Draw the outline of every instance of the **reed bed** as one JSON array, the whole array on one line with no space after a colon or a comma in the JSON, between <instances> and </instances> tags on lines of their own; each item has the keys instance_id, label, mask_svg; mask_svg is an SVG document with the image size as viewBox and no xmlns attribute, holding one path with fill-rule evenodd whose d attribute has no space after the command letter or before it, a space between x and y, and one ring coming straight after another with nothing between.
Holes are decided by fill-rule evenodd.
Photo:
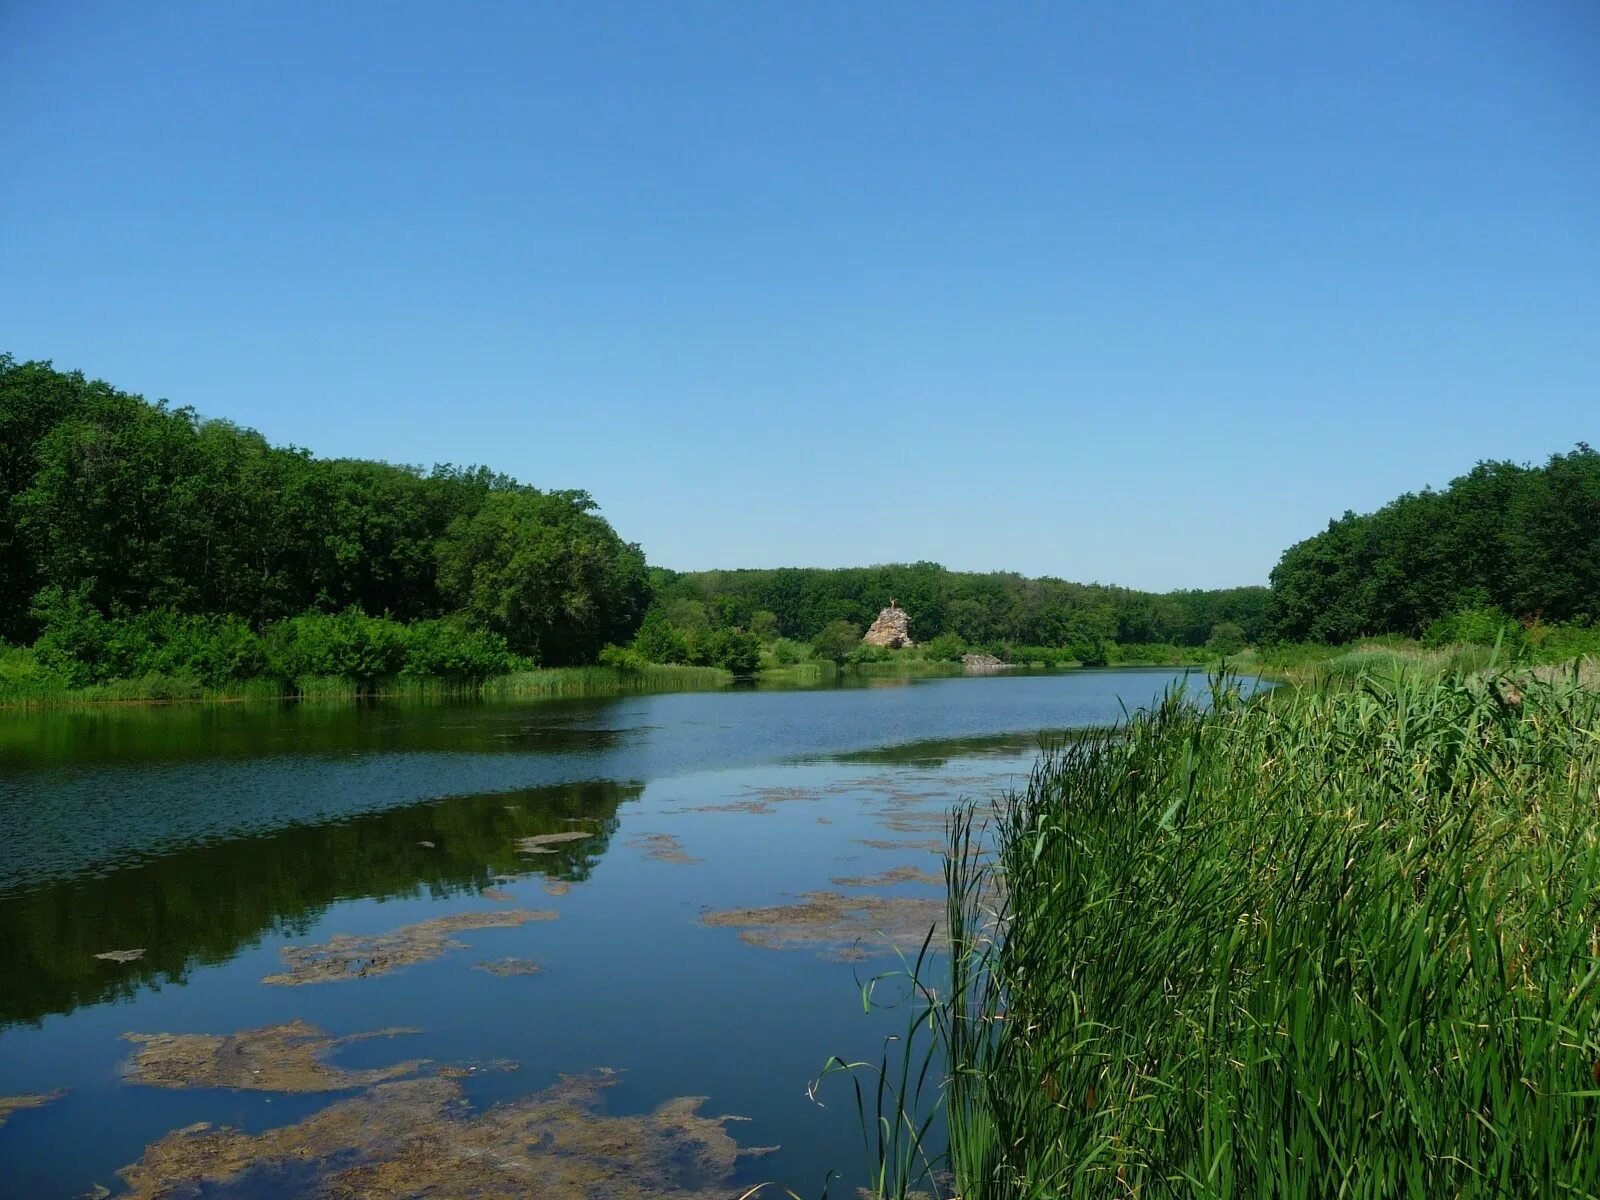
<instances>
[{"instance_id":1,"label":"reed bed","mask_svg":"<svg viewBox=\"0 0 1600 1200\"><path fill-rule=\"evenodd\" d=\"M637 668L622 668L607 666L564 667L531 670L491 678L482 684L482 696L493 699L510 699L541 696L570 696L613 695L625 693L717 689L731 684L733 675L721 668L680 665L651 664Z\"/></svg>"},{"instance_id":2,"label":"reed bed","mask_svg":"<svg viewBox=\"0 0 1600 1200\"><path fill-rule=\"evenodd\" d=\"M1041 760L1027 788L998 807L957 813L948 868L951 944L949 988L924 991L923 1025L947 1067L942 1101L949 1145L935 1156L908 1101L876 1125L892 1135L880 1192L932 1187L971 1200L1059 1197L1493 1197L1600 1196L1600 697L1570 676L1548 680L1385 672L1340 689L1298 692L1253 705L1227 680L1214 681L1209 706L1172 696L1117 728L1064 744Z\"/></svg>"}]
</instances>

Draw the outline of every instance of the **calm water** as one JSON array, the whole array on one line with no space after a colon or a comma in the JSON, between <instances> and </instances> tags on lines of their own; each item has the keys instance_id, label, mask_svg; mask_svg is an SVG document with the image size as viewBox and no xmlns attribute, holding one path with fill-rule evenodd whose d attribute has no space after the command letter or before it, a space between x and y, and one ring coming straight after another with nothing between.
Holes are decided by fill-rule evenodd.
<instances>
[{"instance_id":1,"label":"calm water","mask_svg":"<svg viewBox=\"0 0 1600 1200\"><path fill-rule=\"evenodd\" d=\"M984 795L1025 779L1040 733L1108 722L1151 699L1178 677L1167 671L1107 671L931 680L838 690L703 693L516 705L227 706L0 716L0 1096L61 1094L0 1124L0 1197L68 1197L126 1186L118 1174L166 1134L201 1121L255 1135L296 1126L340 1101L372 1099L363 1085L310 1093L219 1086L159 1087L129 1078L130 1034L231 1034L297 1020L333 1037L398 1026L418 1031L342 1045L326 1061L353 1071L429 1059L406 1076L461 1090L450 1120L504 1112L566 1075L613 1069L581 1134L633 1136L641 1125L615 1121L683 1096L706 1097L702 1113L748 1117L726 1128L742 1147L780 1147L716 1170L675 1124L648 1124L648 1158L662 1173L620 1195L722 1194L768 1178L817 1196L831 1166L853 1184L863 1162L853 1098L839 1079L824 1087L821 1108L805 1092L829 1055L872 1057L900 1016L863 1014L857 982L897 963L882 928L917 925L923 910L909 903L855 912L845 924L773 925L774 915L715 915L796 903L805 893L939 902L935 883L873 881L898 866L936 872L940 816L961 795ZM438 935L419 959L391 969L393 941L369 950L367 974L291 987L262 983L293 964L280 949L401 930L435 918L487 913L504 923ZM315 1196L322 1174L389 1151L369 1146L332 1152L306 1133L313 1165L279 1159L177 1194ZM583 1141L566 1127L522 1136L521 1154ZM538 973L500 974L476 968L510 958L537 963ZM142 949L126 963L95 955ZM248 1053L228 1049L237 1074Z\"/></svg>"}]
</instances>

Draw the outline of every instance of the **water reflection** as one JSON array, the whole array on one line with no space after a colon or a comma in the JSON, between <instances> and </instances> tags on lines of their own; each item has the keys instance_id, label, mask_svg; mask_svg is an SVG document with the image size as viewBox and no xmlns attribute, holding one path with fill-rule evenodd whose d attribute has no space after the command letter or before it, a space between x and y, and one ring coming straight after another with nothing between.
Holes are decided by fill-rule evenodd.
<instances>
[{"instance_id":1,"label":"water reflection","mask_svg":"<svg viewBox=\"0 0 1600 1200\"><path fill-rule=\"evenodd\" d=\"M269 932L298 936L311 928L329 905L343 899L430 895L437 898L492 888L496 876L536 874L568 882L585 880L606 851L618 826L617 808L643 790L638 783L596 782L456 798L362 815L350 820L189 847L101 877L62 881L0 900L0 962L5 964L7 984L0 992L0 1024L32 1021L94 1003L131 996L142 988L184 982L196 967L224 962ZM578 820L593 838L556 842L534 857L517 852L518 839L571 831ZM143 948L144 955L128 964L96 959L97 953Z\"/></svg>"}]
</instances>

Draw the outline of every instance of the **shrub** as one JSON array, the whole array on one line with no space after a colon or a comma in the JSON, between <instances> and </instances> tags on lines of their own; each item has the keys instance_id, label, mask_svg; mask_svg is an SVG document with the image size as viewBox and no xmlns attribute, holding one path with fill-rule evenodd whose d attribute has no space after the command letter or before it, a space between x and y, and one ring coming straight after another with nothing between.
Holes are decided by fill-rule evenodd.
<instances>
[{"instance_id":1,"label":"shrub","mask_svg":"<svg viewBox=\"0 0 1600 1200\"><path fill-rule=\"evenodd\" d=\"M477 680L514 670L520 664L503 636L483 628L453 620L423 620L403 627L404 663L400 673L410 676L429 676L461 680Z\"/></svg>"},{"instance_id":2,"label":"shrub","mask_svg":"<svg viewBox=\"0 0 1600 1200\"><path fill-rule=\"evenodd\" d=\"M815 637L812 644L814 654L817 658L832 661L840 665L847 661L860 643L861 629L848 621L840 619L829 622Z\"/></svg>"},{"instance_id":3,"label":"shrub","mask_svg":"<svg viewBox=\"0 0 1600 1200\"><path fill-rule=\"evenodd\" d=\"M927 658L937 661L959 661L968 649L964 640L958 635L952 632L941 633L922 647Z\"/></svg>"},{"instance_id":4,"label":"shrub","mask_svg":"<svg viewBox=\"0 0 1600 1200\"><path fill-rule=\"evenodd\" d=\"M791 666L800 662L802 656L800 648L792 641L786 638L778 638L772 643L771 653L774 664L778 666Z\"/></svg>"},{"instance_id":5,"label":"shrub","mask_svg":"<svg viewBox=\"0 0 1600 1200\"><path fill-rule=\"evenodd\" d=\"M345 676L367 686L379 679L399 673L406 660L406 641L403 625L390 619L369 617L354 609L336 614L309 614L277 623L266 632L268 671L277 677L291 682L303 676Z\"/></svg>"},{"instance_id":6,"label":"shrub","mask_svg":"<svg viewBox=\"0 0 1600 1200\"><path fill-rule=\"evenodd\" d=\"M1498 642L1507 650L1519 649L1524 641L1523 627L1513 618L1497 609L1488 606L1463 609L1433 621L1425 631L1422 639L1425 645L1434 648L1457 643L1493 645Z\"/></svg>"},{"instance_id":7,"label":"shrub","mask_svg":"<svg viewBox=\"0 0 1600 1200\"><path fill-rule=\"evenodd\" d=\"M687 664L691 661L689 640L684 633L673 625L661 609L652 607L646 615L632 643L632 647L644 661L652 663L673 664Z\"/></svg>"},{"instance_id":8,"label":"shrub","mask_svg":"<svg viewBox=\"0 0 1600 1200\"><path fill-rule=\"evenodd\" d=\"M1247 644L1245 633L1238 624L1231 622L1222 622L1213 626L1207 645L1207 650L1214 655L1229 656L1237 654L1243 650Z\"/></svg>"}]
</instances>

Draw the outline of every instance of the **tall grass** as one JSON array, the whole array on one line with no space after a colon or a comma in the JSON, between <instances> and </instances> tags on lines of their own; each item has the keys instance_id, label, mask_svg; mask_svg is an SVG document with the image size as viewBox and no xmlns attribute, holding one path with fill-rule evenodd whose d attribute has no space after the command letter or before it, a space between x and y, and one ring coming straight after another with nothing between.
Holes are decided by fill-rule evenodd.
<instances>
[{"instance_id":1,"label":"tall grass","mask_svg":"<svg viewBox=\"0 0 1600 1200\"><path fill-rule=\"evenodd\" d=\"M976 808L957 815L949 871L951 970L947 994L929 998L948 1065L944 1094L951 1190L967 1200L1057 1197L1476 1197L1600 1196L1600 697L1568 678L1516 682L1400 672L1361 676L1352 688L1297 692L1260 706L1219 680L1207 712L1174 696L1116 729L1060 746L978 837Z\"/></svg>"},{"instance_id":2,"label":"tall grass","mask_svg":"<svg viewBox=\"0 0 1600 1200\"><path fill-rule=\"evenodd\" d=\"M712 689L727 686L732 680L731 674L718 668L680 665L651 664L636 668L593 666L538 669L491 678L482 685L482 693L486 698L501 699L547 696L615 695L620 693Z\"/></svg>"},{"instance_id":3,"label":"tall grass","mask_svg":"<svg viewBox=\"0 0 1600 1200\"><path fill-rule=\"evenodd\" d=\"M483 681L402 674L370 680L344 675L303 675L291 682L267 678L233 681L221 687L208 688L195 679L154 674L75 688L55 674L15 670L8 676L0 659L0 709L144 702L188 701L211 702L254 700L353 701L360 699L435 700L481 696L493 699L600 696L662 691L702 690L726 687L733 681L729 672L709 667L654 665L631 669L603 666L536 669L493 677Z\"/></svg>"}]
</instances>

